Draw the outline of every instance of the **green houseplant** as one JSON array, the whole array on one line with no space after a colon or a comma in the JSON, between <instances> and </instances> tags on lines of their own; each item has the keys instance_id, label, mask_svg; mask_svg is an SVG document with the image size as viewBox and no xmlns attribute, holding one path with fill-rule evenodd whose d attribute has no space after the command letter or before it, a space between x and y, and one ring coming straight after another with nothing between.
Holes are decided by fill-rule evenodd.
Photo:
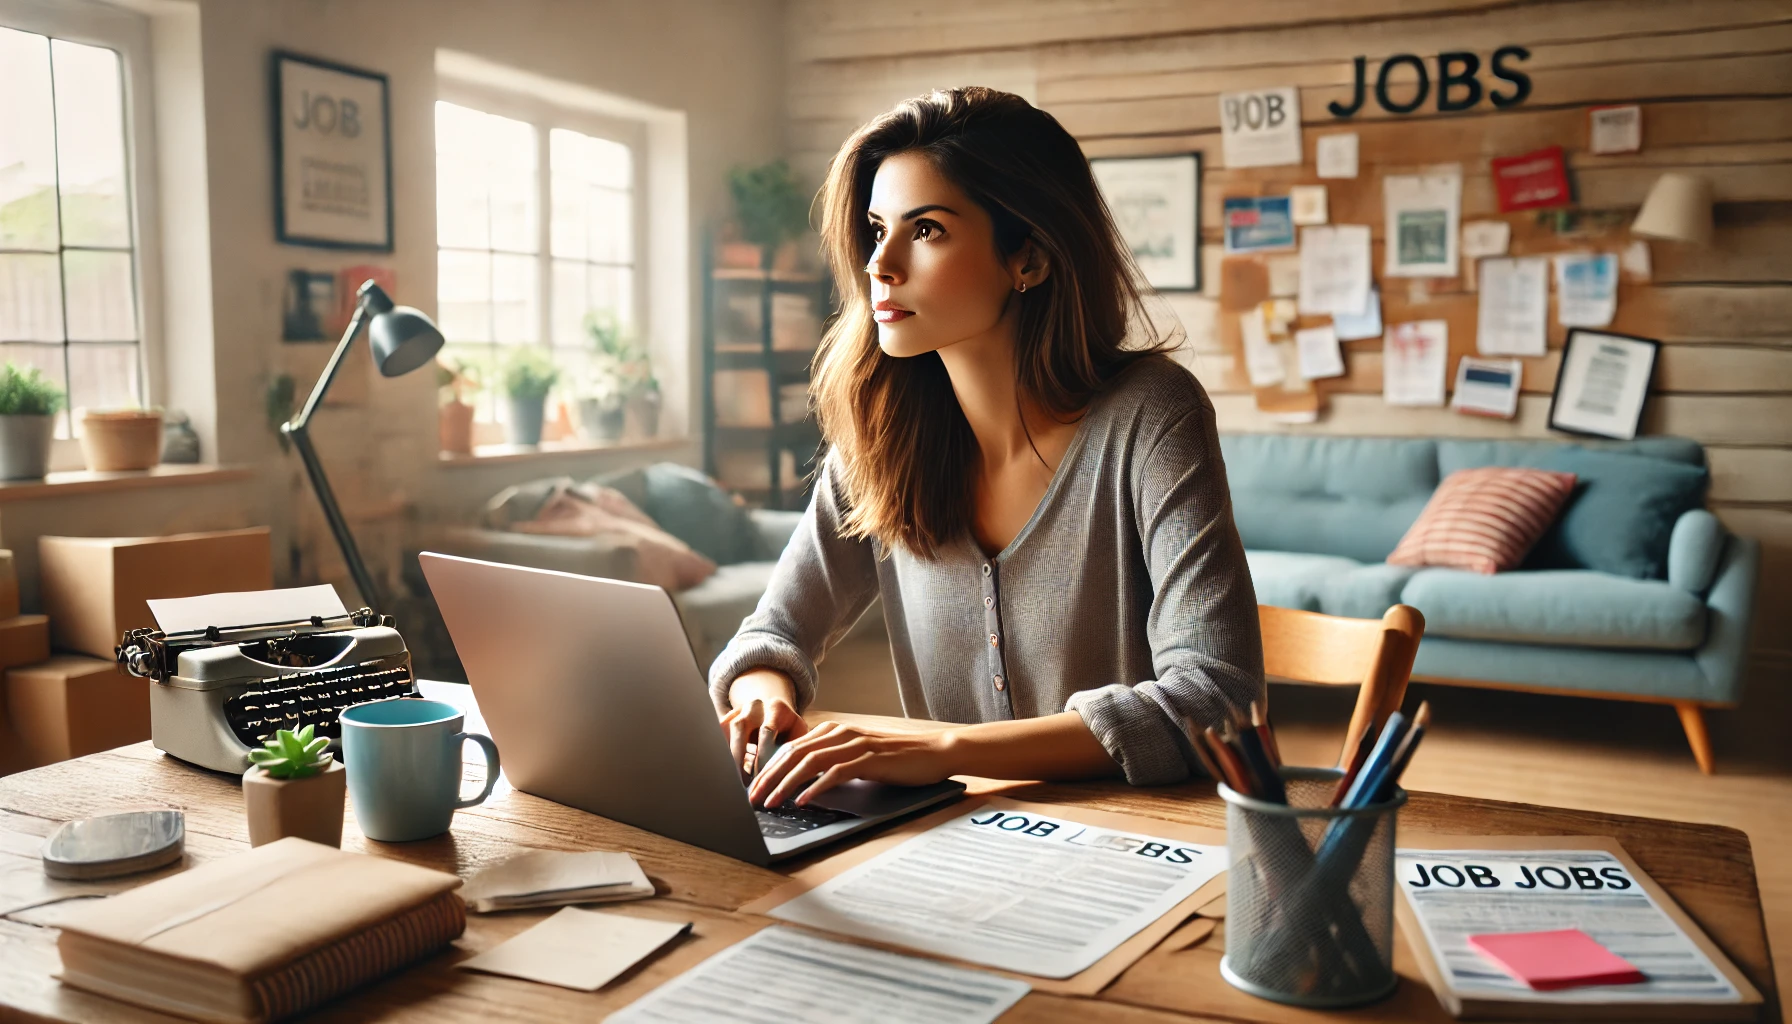
<instances>
[{"instance_id":1,"label":"green houseplant","mask_svg":"<svg viewBox=\"0 0 1792 1024\"><path fill-rule=\"evenodd\" d=\"M532 347L518 347L512 351L503 368L503 386L509 401L508 441L514 445L534 446L540 444L546 397L560 378L560 371L544 352Z\"/></svg>"},{"instance_id":2,"label":"green houseplant","mask_svg":"<svg viewBox=\"0 0 1792 1024\"><path fill-rule=\"evenodd\" d=\"M625 432L627 412L631 401L639 402L643 387L653 379L649 361L628 327L609 311L589 313L584 321L594 352L578 388L582 396L578 404L581 429L588 438L610 443L619 440ZM654 382L654 397L657 403L657 382Z\"/></svg>"},{"instance_id":3,"label":"green houseplant","mask_svg":"<svg viewBox=\"0 0 1792 1024\"><path fill-rule=\"evenodd\" d=\"M743 238L762 247L762 266L771 267L776 251L808 229L809 199L786 161L780 160L754 167L737 166L730 171L730 186ZM795 253L793 248L787 257L794 261Z\"/></svg>"},{"instance_id":4,"label":"green houseplant","mask_svg":"<svg viewBox=\"0 0 1792 1024\"><path fill-rule=\"evenodd\" d=\"M64 393L35 368L23 369L9 362L0 371L0 479L41 479L47 472L54 429L55 414L63 405Z\"/></svg>"},{"instance_id":5,"label":"green houseplant","mask_svg":"<svg viewBox=\"0 0 1792 1024\"><path fill-rule=\"evenodd\" d=\"M445 362L438 360L436 367L439 401L439 450L446 453L471 454L473 450L473 435L474 407L465 401L466 392L478 390L479 382L473 370L466 364L459 361Z\"/></svg>"},{"instance_id":6,"label":"green houseplant","mask_svg":"<svg viewBox=\"0 0 1792 1024\"><path fill-rule=\"evenodd\" d=\"M332 846L340 845L347 777L342 765L328 751L329 739L317 735L309 724L298 731L280 730L260 748L249 751L250 765L242 780L251 844L256 847L291 835Z\"/></svg>"}]
</instances>

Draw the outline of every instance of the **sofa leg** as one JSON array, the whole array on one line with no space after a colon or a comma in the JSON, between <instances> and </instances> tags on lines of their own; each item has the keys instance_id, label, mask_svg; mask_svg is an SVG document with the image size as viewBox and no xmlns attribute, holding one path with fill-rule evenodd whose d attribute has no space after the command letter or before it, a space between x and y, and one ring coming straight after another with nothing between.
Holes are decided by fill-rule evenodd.
<instances>
[{"instance_id":1,"label":"sofa leg","mask_svg":"<svg viewBox=\"0 0 1792 1024\"><path fill-rule=\"evenodd\" d=\"M1688 702L1677 702L1675 706L1695 759L1702 773L1707 775L1714 774L1715 767L1712 747L1700 705Z\"/></svg>"}]
</instances>

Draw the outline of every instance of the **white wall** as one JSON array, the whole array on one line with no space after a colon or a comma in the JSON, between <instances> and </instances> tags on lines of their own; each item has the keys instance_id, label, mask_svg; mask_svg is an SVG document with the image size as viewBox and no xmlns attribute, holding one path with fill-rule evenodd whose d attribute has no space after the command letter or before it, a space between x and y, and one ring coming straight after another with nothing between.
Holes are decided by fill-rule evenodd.
<instances>
[{"instance_id":1,"label":"white wall","mask_svg":"<svg viewBox=\"0 0 1792 1024\"><path fill-rule=\"evenodd\" d=\"M397 301L435 312L434 113L437 50L446 49L685 114L688 132L690 214L684 271L690 278L688 372L665 374L686 392L667 406L697 407L701 231L727 210L726 170L733 164L774 159L781 151L783 7L775 0L116 0L153 18L158 78L204 104L201 124L191 102L157 104L161 145L176 148L158 165L186 170L161 182L169 262L166 278L203 274L211 303L166 333L171 397L194 408L201 426L217 425L206 458L260 469L256 482L143 504L124 530L115 511L70 502L67 516L9 514L0 541L15 548L34 547L37 532L162 532L173 523L168 511L204 499L208 520L268 523L275 528L276 573L289 576L288 548L296 543L302 555L298 579L333 576L318 516L293 456L283 455L265 422L264 393L271 378L292 372L303 399L330 346L280 342L282 292L290 269L336 270L366 262L387 266L397 273ZM269 53L282 48L389 76L395 248L390 254L309 249L275 243ZM561 457L467 469L437 464L434 379L426 371L387 381L373 373L363 341L334 389L342 398L318 413L313 432L333 480L371 562L396 557L396 541L414 521L457 519L505 483L554 473L588 474L642 459L640 455ZM696 438L652 455L697 464L701 446Z\"/></svg>"}]
</instances>

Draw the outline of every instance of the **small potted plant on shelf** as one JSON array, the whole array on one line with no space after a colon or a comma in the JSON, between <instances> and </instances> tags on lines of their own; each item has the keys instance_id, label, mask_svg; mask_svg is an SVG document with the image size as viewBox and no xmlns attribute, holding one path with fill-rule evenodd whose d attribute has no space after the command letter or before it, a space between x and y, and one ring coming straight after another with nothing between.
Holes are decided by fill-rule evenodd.
<instances>
[{"instance_id":1,"label":"small potted plant on shelf","mask_svg":"<svg viewBox=\"0 0 1792 1024\"><path fill-rule=\"evenodd\" d=\"M457 454L471 454L473 449L473 433L474 407L465 401L466 392L478 390L478 381L471 368L461 361L446 362L438 361L436 366L439 400L439 447L442 452Z\"/></svg>"},{"instance_id":2,"label":"small potted plant on shelf","mask_svg":"<svg viewBox=\"0 0 1792 1024\"><path fill-rule=\"evenodd\" d=\"M313 726L308 725L297 731L277 730L275 737L250 753L251 766L243 775L243 790L252 847L294 836L331 846L339 846L344 814L346 772L327 750L329 739L315 735Z\"/></svg>"},{"instance_id":3,"label":"small potted plant on shelf","mask_svg":"<svg viewBox=\"0 0 1792 1024\"><path fill-rule=\"evenodd\" d=\"M741 235L749 242L761 247L762 266L795 271L801 258L793 241L808 229L809 199L786 161L779 160L756 167L737 166L730 171L730 187L735 202Z\"/></svg>"},{"instance_id":4,"label":"small potted plant on shelf","mask_svg":"<svg viewBox=\"0 0 1792 1024\"><path fill-rule=\"evenodd\" d=\"M120 471L147 470L160 462L163 414L160 409L124 408L108 410L86 410L79 417L81 428L81 445L87 468L96 471Z\"/></svg>"},{"instance_id":5,"label":"small potted plant on shelf","mask_svg":"<svg viewBox=\"0 0 1792 1024\"><path fill-rule=\"evenodd\" d=\"M34 368L24 370L9 362L0 371L0 479L35 479L44 477L47 473L54 430L55 414L64 400L64 393Z\"/></svg>"},{"instance_id":6,"label":"small potted plant on shelf","mask_svg":"<svg viewBox=\"0 0 1792 1024\"><path fill-rule=\"evenodd\" d=\"M635 388L632 405L641 436L650 438L656 437L662 405L662 397L659 382L649 369L643 379L639 381Z\"/></svg>"},{"instance_id":7,"label":"small potted plant on shelf","mask_svg":"<svg viewBox=\"0 0 1792 1024\"><path fill-rule=\"evenodd\" d=\"M594 349L581 390L587 394L579 403L581 429L589 439L613 443L625 434L629 402L635 397L642 377L651 377L644 351L637 345L629 329L610 311L594 311L586 316L585 327Z\"/></svg>"},{"instance_id":8,"label":"small potted plant on shelf","mask_svg":"<svg viewBox=\"0 0 1792 1024\"><path fill-rule=\"evenodd\" d=\"M529 347L519 347L513 351L505 365L503 375L504 389L509 401L508 441L513 445L534 446L540 443L547 395L559 379L560 371L543 352Z\"/></svg>"}]
</instances>

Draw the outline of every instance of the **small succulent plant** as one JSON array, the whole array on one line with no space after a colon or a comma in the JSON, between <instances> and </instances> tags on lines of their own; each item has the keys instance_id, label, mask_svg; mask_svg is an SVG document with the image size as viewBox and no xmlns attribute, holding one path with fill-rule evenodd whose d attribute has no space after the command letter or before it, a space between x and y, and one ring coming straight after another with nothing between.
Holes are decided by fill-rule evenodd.
<instances>
[{"instance_id":1,"label":"small succulent plant","mask_svg":"<svg viewBox=\"0 0 1792 1024\"><path fill-rule=\"evenodd\" d=\"M314 737L314 726L307 725L296 732L289 730L278 730L274 739L266 741L263 748L251 750L249 756L253 764L263 769L268 776L277 779L294 779L310 777L321 773L329 768L333 755L326 751L329 741L328 737Z\"/></svg>"}]
</instances>

